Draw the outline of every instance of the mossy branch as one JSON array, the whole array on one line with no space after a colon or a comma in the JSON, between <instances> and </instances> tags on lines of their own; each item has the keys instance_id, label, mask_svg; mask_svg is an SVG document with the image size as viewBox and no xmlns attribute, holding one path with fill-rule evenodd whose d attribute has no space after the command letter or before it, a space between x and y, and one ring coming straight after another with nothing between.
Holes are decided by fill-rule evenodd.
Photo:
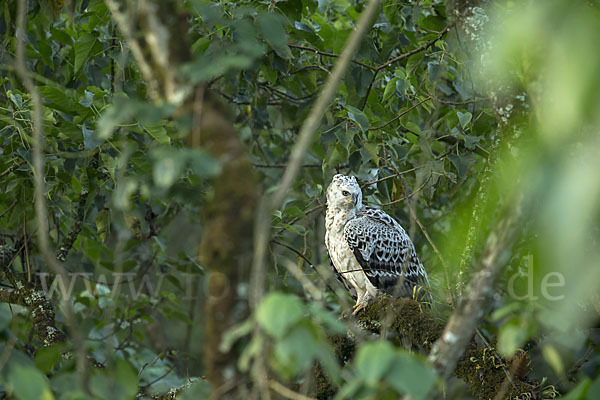
<instances>
[{"instance_id":1,"label":"mossy branch","mask_svg":"<svg viewBox=\"0 0 600 400\"><path fill-rule=\"evenodd\" d=\"M81 231L85 214L85 206L87 198L89 193L86 189L83 189L80 195L76 212L73 225L69 233L64 240L58 251L57 258L60 261L66 261L68 253L72 248L78 236Z\"/></svg>"},{"instance_id":2,"label":"mossy branch","mask_svg":"<svg viewBox=\"0 0 600 400\"><path fill-rule=\"evenodd\" d=\"M443 322L433 317L427 308L412 299L396 299L388 297L380 297L370 304L358 315L358 320L365 329L377 333L381 332L383 321L390 321L387 329L392 331L399 336L406 337L414 344L426 351L430 351L433 345L441 336L445 326ZM454 370L454 375L468 384L472 394L480 399L493 399L500 392L505 391L505 398L514 398L530 394L535 398L541 398L539 382L531 381L525 376L512 377L516 387L503 385L507 378L504 368L510 364L510 360L500 359L492 347L480 347L472 339L466 351L461 357Z\"/></svg>"},{"instance_id":3,"label":"mossy branch","mask_svg":"<svg viewBox=\"0 0 600 400\"><path fill-rule=\"evenodd\" d=\"M25 282L17 281L17 288L13 290L0 288L0 302L8 303L22 306L27 308L31 311L33 326L33 331L36 337L42 342L44 346L48 346L66 341L65 334L56 327L55 322L55 315L53 307L43 291L36 288L32 285Z\"/></svg>"}]
</instances>

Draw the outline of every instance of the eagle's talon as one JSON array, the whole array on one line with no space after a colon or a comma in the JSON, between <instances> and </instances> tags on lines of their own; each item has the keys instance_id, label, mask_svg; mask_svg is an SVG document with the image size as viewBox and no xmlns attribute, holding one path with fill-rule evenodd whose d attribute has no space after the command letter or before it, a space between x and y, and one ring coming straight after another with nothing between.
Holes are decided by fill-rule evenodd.
<instances>
[{"instance_id":1,"label":"eagle's talon","mask_svg":"<svg viewBox=\"0 0 600 400\"><path fill-rule=\"evenodd\" d=\"M359 311L365 308L369 304L366 302L362 302L364 303L358 303L353 306L354 310L352 313L352 315L356 316Z\"/></svg>"}]
</instances>

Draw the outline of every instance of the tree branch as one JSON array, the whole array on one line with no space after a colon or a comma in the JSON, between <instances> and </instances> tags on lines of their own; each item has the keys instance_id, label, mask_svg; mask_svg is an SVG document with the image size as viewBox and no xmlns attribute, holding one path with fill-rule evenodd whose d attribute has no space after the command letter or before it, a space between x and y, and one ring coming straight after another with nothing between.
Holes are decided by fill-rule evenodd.
<instances>
[{"instance_id":1,"label":"tree branch","mask_svg":"<svg viewBox=\"0 0 600 400\"><path fill-rule=\"evenodd\" d=\"M303 50L312 52L320 55L334 58L338 58L344 55L341 55L333 53L325 52L312 48L306 46L298 45L288 44L288 47ZM371 70L375 70L378 68L356 60L351 60L351 62ZM314 69L322 69L320 68L311 68ZM330 71L324 70L328 72ZM306 68L308 67L303 67Z\"/></svg>"},{"instance_id":2,"label":"tree branch","mask_svg":"<svg viewBox=\"0 0 600 400\"><path fill-rule=\"evenodd\" d=\"M431 100L431 96L426 98L413 105L407 109L403 111L395 117L382 125L375 127L371 127L367 129L369 130L379 130L391 124L399 119L406 114L414 109L427 101Z\"/></svg>"},{"instance_id":3,"label":"tree branch","mask_svg":"<svg viewBox=\"0 0 600 400\"><path fill-rule=\"evenodd\" d=\"M55 321L55 315L53 307L43 291L36 289L33 285L17 281L17 289L12 290L0 288L0 302L13 304L22 306L30 309L32 317L33 329L35 336L46 346L55 344L65 342L66 338L63 332L56 328Z\"/></svg>"},{"instance_id":4,"label":"tree branch","mask_svg":"<svg viewBox=\"0 0 600 400\"><path fill-rule=\"evenodd\" d=\"M468 297L462 300L446 325L443 332L432 348L429 358L433 363L435 368L442 377L448 377L454 371L458 361L468 347L475 330L487 310L488 305L494 293L494 286L497 279L510 257L511 250L523 221L528 213L530 198L524 198L522 196L518 199L508 204L506 214L500 221L495 229L489 236L479 262L478 272L474 275L467 291ZM468 355L470 350L466 350Z\"/></svg>"},{"instance_id":5,"label":"tree branch","mask_svg":"<svg viewBox=\"0 0 600 400\"><path fill-rule=\"evenodd\" d=\"M389 321L388 329L401 337L406 337L415 345L428 352L444 334L444 326L443 322L433 317L425 306L414 300L405 298L395 299L388 296L379 297L359 313L357 317L359 322L364 329L374 333L380 333L382 328L382 321ZM470 392L479 399L485 400L492 399L501 390L506 390L506 398L513 398L529 394L533 398L539 398L540 389L538 382L530 381L526 376L514 376L516 390L513 386L503 387L506 377L503 367L507 365L507 361L498 357L492 347L478 347L470 335L467 339L467 350L459 355L456 366L449 372L468 384Z\"/></svg>"}]
</instances>

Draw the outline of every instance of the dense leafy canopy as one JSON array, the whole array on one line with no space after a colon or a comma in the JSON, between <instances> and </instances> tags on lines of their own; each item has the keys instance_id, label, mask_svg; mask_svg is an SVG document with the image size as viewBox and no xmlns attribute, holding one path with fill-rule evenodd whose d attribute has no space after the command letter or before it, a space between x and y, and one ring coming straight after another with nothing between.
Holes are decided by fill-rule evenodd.
<instances>
[{"instance_id":1,"label":"dense leafy canopy","mask_svg":"<svg viewBox=\"0 0 600 400\"><path fill-rule=\"evenodd\" d=\"M374 339L341 315L352 301L330 274L323 239L324 191L335 172L356 175L362 185L366 204L379 206L400 221L414 241L430 277L437 320L445 321L463 297L468 297L473 267L485 266L485 246L504 214L524 210L514 245L502 249L506 261L494 290L493 311L479 326L496 368L508 370L525 350L522 379L531 368L531 391L549 399L568 392L571 399L599 398L597 335L592 328L599 318L598 223L600 192L597 122L600 103L597 48L600 15L596 5L556 1L518 5L498 0L480 7L459 0L383 1L348 68L302 161L302 167L283 203L272 215L266 282L267 293L254 311L248 307L252 252L226 232L209 231L209 222L221 218L211 202L230 165L247 156L260 183L252 190L267 197L278 188L300 129L344 49L364 9L364 2L345 0L173 2L91 0L35 2L8 0L1 6L0 179L0 391L16 398L128 398L178 392L182 398L205 398L242 387L264 398L264 370L273 396L289 396L291 390L312 396L344 398L427 398L444 384L427 359L401 349L393 334ZM217 367L203 362L211 330L205 304L232 299L227 317L220 316L225 331L217 350L234 360L222 374L236 379L217 388L202 377ZM234 128L245 155L216 152L213 140L199 128L208 108L215 108ZM236 254L235 276L216 272L198 258L198 243L212 234ZM464 382L444 381L449 398L469 396ZM67 273L62 276L45 255L41 236L48 234L50 251ZM43 136L43 169L36 169L36 128ZM43 184L44 210L35 209L35 179ZM234 191L247 177L221 185ZM355 344L339 347L349 330ZM39 232L40 218L47 219L48 232ZM36 115L36 94L42 102L38 121ZM27 15L19 27L19 5ZM469 362L484 365L487 360L474 357ZM18 62L21 45L25 63Z\"/></svg>"}]
</instances>

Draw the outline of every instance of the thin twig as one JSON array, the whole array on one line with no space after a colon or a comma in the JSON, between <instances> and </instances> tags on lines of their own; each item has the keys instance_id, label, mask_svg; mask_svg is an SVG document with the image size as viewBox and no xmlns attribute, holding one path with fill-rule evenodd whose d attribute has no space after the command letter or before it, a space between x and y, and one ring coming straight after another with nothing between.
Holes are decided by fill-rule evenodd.
<instances>
[{"instance_id":1,"label":"thin twig","mask_svg":"<svg viewBox=\"0 0 600 400\"><path fill-rule=\"evenodd\" d=\"M303 50L312 52L320 55L323 56L335 58L338 58L343 56L343 52L341 55L333 53L325 52L312 48L306 46L298 45L288 44L288 47ZM371 70L376 70L377 67L372 66L368 64L355 60L351 60L351 62Z\"/></svg>"},{"instance_id":2,"label":"thin twig","mask_svg":"<svg viewBox=\"0 0 600 400\"><path fill-rule=\"evenodd\" d=\"M0 214L0 218L4 217L4 215L5 215L12 210L13 207L17 204L18 200L15 200L8 208L1 213Z\"/></svg>"},{"instance_id":3,"label":"thin twig","mask_svg":"<svg viewBox=\"0 0 600 400\"><path fill-rule=\"evenodd\" d=\"M407 173L412 172L423 167L423 165L422 165L400 172L400 175L397 173L395 173L391 175L371 181L367 182L362 185L361 184L361 189L363 189L368 186L390 179L391 179Z\"/></svg>"},{"instance_id":4,"label":"thin twig","mask_svg":"<svg viewBox=\"0 0 600 400\"><path fill-rule=\"evenodd\" d=\"M306 71L314 70L318 70L324 72L328 74L331 72L324 67L320 65L309 65L300 68L296 70L289 72L288 75L291 75Z\"/></svg>"},{"instance_id":5,"label":"thin twig","mask_svg":"<svg viewBox=\"0 0 600 400\"><path fill-rule=\"evenodd\" d=\"M305 293L310 293L313 299L319 301L323 299L323 293L316 287L314 283L309 280L299 267L295 263L288 259L284 259L282 263L286 268L302 286Z\"/></svg>"},{"instance_id":6,"label":"thin twig","mask_svg":"<svg viewBox=\"0 0 600 400\"><path fill-rule=\"evenodd\" d=\"M363 103L359 109L364 110L368 100L369 95L380 71L394 63L418 53L427 49L434 44L439 40L447 33L450 28L450 26L438 33L437 31L438 37L430 41L419 47L401 55L393 58L376 67L375 67L373 76L367 88Z\"/></svg>"},{"instance_id":7,"label":"thin twig","mask_svg":"<svg viewBox=\"0 0 600 400\"><path fill-rule=\"evenodd\" d=\"M144 390L161 380L163 379L173 371L174 367L174 365L172 365L166 372L152 381L147 384L140 387L141 390Z\"/></svg>"},{"instance_id":8,"label":"thin twig","mask_svg":"<svg viewBox=\"0 0 600 400\"><path fill-rule=\"evenodd\" d=\"M273 243L286 248L291 251L295 254L303 259L315 272L324 282L327 286L331 292L336 293L335 289L331 287L327 279L320 274L316 267L312 262L312 261L299 251L286 243L280 242L274 239L272 241ZM294 270L293 275L296 275Z\"/></svg>"},{"instance_id":9,"label":"thin twig","mask_svg":"<svg viewBox=\"0 0 600 400\"><path fill-rule=\"evenodd\" d=\"M139 371L137 375L138 380L145 368L149 366L153 366L160 358L161 354L160 354L155 357L155 358L151 363L147 362L143 364Z\"/></svg>"},{"instance_id":10,"label":"thin twig","mask_svg":"<svg viewBox=\"0 0 600 400\"><path fill-rule=\"evenodd\" d=\"M581 368L585 362L587 362L590 356L595 349L596 348L596 344L594 343L590 343L586 351L582 357L569 369L565 375L569 380L573 382L575 381L575 377L574 376Z\"/></svg>"},{"instance_id":11,"label":"thin twig","mask_svg":"<svg viewBox=\"0 0 600 400\"><path fill-rule=\"evenodd\" d=\"M66 261L68 253L72 248L82 228L85 215L85 205L88 195L88 191L84 188L81 192L79 197L77 210L74 217L74 222L72 227L69 233L65 238L62 245L59 248L56 258L62 262Z\"/></svg>"},{"instance_id":12,"label":"thin twig","mask_svg":"<svg viewBox=\"0 0 600 400\"><path fill-rule=\"evenodd\" d=\"M402 198L387 203L383 203L377 204L381 207L387 207L398 203L403 202L411 198L423 189L432 177L431 173L426 180L419 187L409 194L402 197ZM402 190L406 193L404 189Z\"/></svg>"},{"instance_id":13,"label":"thin twig","mask_svg":"<svg viewBox=\"0 0 600 400\"><path fill-rule=\"evenodd\" d=\"M257 164L253 163L252 165L255 167L260 168L287 168L288 164ZM301 168L322 168L322 164L304 164L299 167Z\"/></svg>"},{"instance_id":14,"label":"thin twig","mask_svg":"<svg viewBox=\"0 0 600 400\"><path fill-rule=\"evenodd\" d=\"M368 130L378 130L383 128L391 124L396 121L400 118L408 113L425 102L430 100L432 99L431 97L427 97L405 110L389 121L380 126L368 128Z\"/></svg>"},{"instance_id":15,"label":"thin twig","mask_svg":"<svg viewBox=\"0 0 600 400\"><path fill-rule=\"evenodd\" d=\"M443 104L448 105L464 105L471 104L479 102L489 101L492 99L489 97L482 97L469 100L461 101L454 101L444 100L432 95L425 90L421 88L420 91L421 91L425 94L431 97L433 101Z\"/></svg>"},{"instance_id":16,"label":"thin twig","mask_svg":"<svg viewBox=\"0 0 600 400\"><path fill-rule=\"evenodd\" d=\"M201 121L202 113L204 102L204 96L205 90L204 86L201 85L196 88L195 97L193 105L193 116L192 114L193 121L192 126L191 137L192 147L196 148L200 147L201 143Z\"/></svg>"},{"instance_id":17,"label":"thin twig","mask_svg":"<svg viewBox=\"0 0 600 400\"><path fill-rule=\"evenodd\" d=\"M25 211L23 214L23 240L24 244L25 256L27 271L27 281L31 283L31 267L30 262L29 251L28 247L29 247L27 238L28 236L26 227L27 225L27 214ZM25 191L23 191L23 194L25 198ZM24 197L24 201L25 203L25 199Z\"/></svg>"},{"instance_id":18,"label":"thin twig","mask_svg":"<svg viewBox=\"0 0 600 400\"><path fill-rule=\"evenodd\" d=\"M444 28L437 37L427 42L421 46L417 48L402 54L385 62L377 67L376 66L376 70L380 70L389 66L392 64L425 50L433 45L445 35L449 30L452 26L447 26L449 27Z\"/></svg>"},{"instance_id":19,"label":"thin twig","mask_svg":"<svg viewBox=\"0 0 600 400\"><path fill-rule=\"evenodd\" d=\"M25 159L21 161L12 165L5 170L1 173L0 172L0 177L3 177L8 174L12 172L13 170L26 163Z\"/></svg>"}]
</instances>

